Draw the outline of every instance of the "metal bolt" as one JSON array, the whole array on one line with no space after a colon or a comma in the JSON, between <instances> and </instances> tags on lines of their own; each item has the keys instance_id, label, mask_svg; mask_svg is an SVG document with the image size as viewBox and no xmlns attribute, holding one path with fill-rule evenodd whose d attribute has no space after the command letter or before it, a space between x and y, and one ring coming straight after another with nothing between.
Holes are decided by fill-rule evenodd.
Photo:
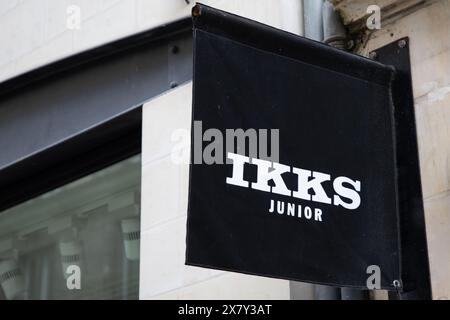
<instances>
[{"instance_id":1,"label":"metal bolt","mask_svg":"<svg viewBox=\"0 0 450 320\"><path fill-rule=\"evenodd\" d=\"M177 45L173 45L171 49L172 54L176 54L179 53L180 50L178 46Z\"/></svg>"},{"instance_id":2,"label":"metal bolt","mask_svg":"<svg viewBox=\"0 0 450 320\"><path fill-rule=\"evenodd\" d=\"M399 47L402 48L406 47L407 44L405 40L403 39L399 41L398 44Z\"/></svg>"},{"instance_id":3,"label":"metal bolt","mask_svg":"<svg viewBox=\"0 0 450 320\"><path fill-rule=\"evenodd\" d=\"M346 45L346 49L348 50L352 50L355 46L355 42L352 40L348 40L350 41L347 41Z\"/></svg>"},{"instance_id":4,"label":"metal bolt","mask_svg":"<svg viewBox=\"0 0 450 320\"><path fill-rule=\"evenodd\" d=\"M370 59L374 59L373 60L377 58L377 53L374 51L370 52L369 55Z\"/></svg>"},{"instance_id":5,"label":"metal bolt","mask_svg":"<svg viewBox=\"0 0 450 320\"><path fill-rule=\"evenodd\" d=\"M170 84L170 88L174 88L178 86L178 83L174 81L173 80Z\"/></svg>"},{"instance_id":6,"label":"metal bolt","mask_svg":"<svg viewBox=\"0 0 450 320\"><path fill-rule=\"evenodd\" d=\"M193 17L197 17L201 15L201 9L200 5L196 4L198 5L195 5L192 9L192 15Z\"/></svg>"}]
</instances>

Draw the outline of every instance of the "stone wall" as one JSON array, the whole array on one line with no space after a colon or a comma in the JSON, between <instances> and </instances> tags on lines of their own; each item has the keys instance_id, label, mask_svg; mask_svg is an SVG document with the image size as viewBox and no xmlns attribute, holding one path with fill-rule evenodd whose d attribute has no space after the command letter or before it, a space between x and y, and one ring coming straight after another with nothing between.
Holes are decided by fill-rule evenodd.
<instances>
[{"instance_id":1,"label":"stone wall","mask_svg":"<svg viewBox=\"0 0 450 320\"><path fill-rule=\"evenodd\" d=\"M358 25L357 21L364 22L367 16L365 10L368 4L378 4L382 10L381 30L368 31L358 30L365 33L365 45L360 48L357 53L368 56L369 52L384 45L406 36L410 37L410 50L412 69L412 74L421 174L424 202L433 297L435 299L450 299L450 125L450 0L426 1L409 0L405 1L381 0L360 1L350 0L340 0L337 5L347 25ZM364 27L365 23L359 23L359 27Z\"/></svg>"}]
</instances>

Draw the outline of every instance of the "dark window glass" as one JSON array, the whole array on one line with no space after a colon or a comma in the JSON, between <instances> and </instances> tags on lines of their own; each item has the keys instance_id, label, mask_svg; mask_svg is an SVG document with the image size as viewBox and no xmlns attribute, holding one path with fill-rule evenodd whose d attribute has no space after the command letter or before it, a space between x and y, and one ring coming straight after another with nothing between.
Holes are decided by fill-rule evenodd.
<instances>
[{"instance_id":1,"label":"dark window glass","mask_svg":"<svg viewBox=\"0 0 450 320\"><path fill-rule=\"evenodd\" d=\"M115 164L109 167L0 213L0 299L138 299L139 287L140 202L140 182L141 170L140 155Z\"/></svg>"}]
</instances>

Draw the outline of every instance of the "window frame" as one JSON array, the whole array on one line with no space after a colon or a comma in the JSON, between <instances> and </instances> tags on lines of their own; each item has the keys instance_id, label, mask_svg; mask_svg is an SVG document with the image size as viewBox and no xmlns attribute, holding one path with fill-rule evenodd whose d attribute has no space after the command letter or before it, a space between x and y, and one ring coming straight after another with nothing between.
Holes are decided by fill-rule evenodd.
<instances>
[{"instance_id":1,"label":"window frame","mask_svg":"<svg viewBox=\"0 0 450 320\"><path fill-rule=\"evenodd\" d=\"M0 115L8 117L0 125L0 137L4 139L0 145L17 144L18 147L5 150L0 166L0 212L125 159L141 152L142 126L142 106L146 101L192 78L192 69L186 67L186 61L190 61L192 55L189 45L192 39L190 18L184 18L80 53L44 66L0 83ZM46 108L47 95L56 92L60 81L66 82L69 89L72 80L78 83L85 81L93 86L107 78L109 82L102 89L102 95L108 95L108 84L113 91L115 87L107 76L114 73L114 68L119 68L120 75L127 78L113 78L112 81L128 83L122 86L129 92L123 92L125 101L130 100L128 105L107 98L101 102L100 110L93 110L92 115L95 119L86 120L91 116L91 112L83 115L80 111L79 119L67 119L63 109L69 107L58 105ZM35 130L47 129L45 122L61 134L55 138L44 134L36 140L42 145L35 146L16 133L28 129L28 137ZM32 102L35 97L43 109L34 109L28 114L13 108ZM133 89L143 81L145 97L133 97ZM158 67L150 66L142 72L137 69L143 66L147 67L145 61L156 60L164 62ZM74 133L63 129L67 123L76 122ZM119 106L112 111L108 109L108 99ZM85 70L99 70L99 74L94 76ZM16 156L17 150L21 151L25 156ZM65 98L69 102L73 95ZM23 96L28 96L23 100L18 100ZM41 90L46 90L44 94L40 94ZM160 76L167 74L167 79ZM152 85L156 87L144 88Z\"/></svg>"}]
</instances>

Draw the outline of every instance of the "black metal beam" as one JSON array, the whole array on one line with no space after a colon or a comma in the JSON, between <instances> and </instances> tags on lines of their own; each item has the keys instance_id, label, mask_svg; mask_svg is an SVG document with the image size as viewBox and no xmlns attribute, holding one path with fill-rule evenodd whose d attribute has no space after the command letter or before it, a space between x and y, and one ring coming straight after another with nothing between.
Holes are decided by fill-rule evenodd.
<instances>
[{"instance_id":1,"label":"black metal beam","mask_svg":"<svg viewBox=\"0 0 450 320\"><path fill-rule=\"evenodd\" d=\"M191 27L182 20L171 27L166 26L164 30L168 32L165 38L160 28L109 44L77 55L10 80L0 86L0 126L0 173L15 163L58 144L124 112L140 106L146 101L179 84L188 81L192 78L192 36ZM176 32L175 27L183 28Z\"/></svg>"},{"instance_id":2,"label":"black metal beam","mask_svg":"<svg viewBox=\"0 0 450 320\"><path fill-rule=\"evenodd\" d=\"M409 47L409 38L404 38L396 41L374 51L372 55L376 60L384 64L393 66L396 70L396 77L393 84L392 95L394 106L394 114L396 129L396 151L398 172L399 206L401 242L401 271L403 284L400 290L400 299L432 299L426 234L418 151L411 74Z\"/></svg>"},{"instance_id":3,"label":"black metal beam","mask_svg":"<svg viewBox=\"0 0 450 320\"><path fill-rule=\"evenodd\" d=\"M0 211L1 211L44 193L71 182L86 175L90 174L141 152L142 108L136 108L131 111L109 120L95 127L65 141L15 163L7 168L0 171L0 190L2 190L0 197Z\"/></svg>"}]
</instances>

